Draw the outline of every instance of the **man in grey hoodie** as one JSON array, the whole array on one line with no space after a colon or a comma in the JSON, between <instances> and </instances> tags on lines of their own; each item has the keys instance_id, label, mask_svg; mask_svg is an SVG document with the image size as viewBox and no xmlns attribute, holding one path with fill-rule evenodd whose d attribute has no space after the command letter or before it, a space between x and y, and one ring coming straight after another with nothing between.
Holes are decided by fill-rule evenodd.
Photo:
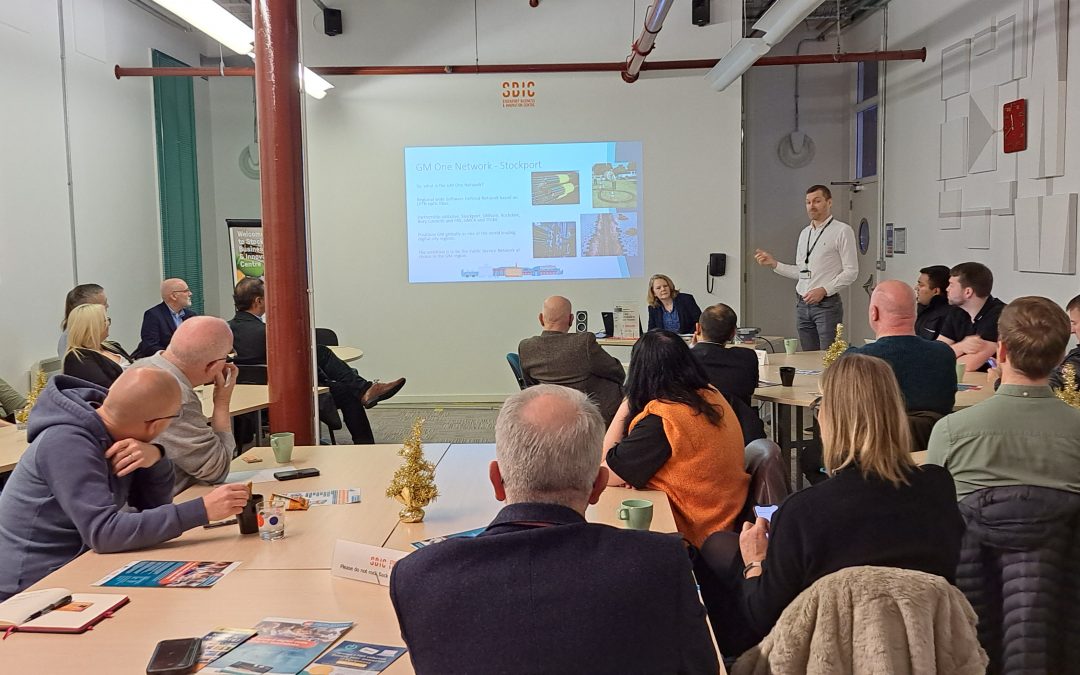
<instances>
[{"instance_id":1,"label":"man in grey hoodie","mask_svg":"<svg viewBox=\"0 0 1080 675\"><path fill-rule=\"evenodd\" d=\"M108 391L71 376L55 375L35 403L27 430L29 446L0 495L0 600L6 599L43 578L90 548L102 554L148 547L176 537L188 529L237 514L248 499L245 485L222 485L204 497L172 504L173 468L160 447L148 443L168 427L180 408L180 388L172 374L154 369L127 370Z\"/></svg>"}]
</instances>

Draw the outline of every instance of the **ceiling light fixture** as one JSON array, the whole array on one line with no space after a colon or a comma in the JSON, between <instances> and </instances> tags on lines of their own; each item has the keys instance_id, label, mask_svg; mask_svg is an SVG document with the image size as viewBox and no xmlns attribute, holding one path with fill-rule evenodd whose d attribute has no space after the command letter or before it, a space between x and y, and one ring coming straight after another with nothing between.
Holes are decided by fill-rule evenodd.
<instances>
[{"instance_id":1,"label":"ceiling light fixture","mask_svg":"<svg viewBox=\"0 0 1080 675\"><path fill-rule=\"evenodd\" d=\"M254 30L213 0L155 0L153 1L236 53L249 55L254 61ZM322 99L333 85L307 68L301 67L301 90L316 99Z\"/></svg>"}]
</instances>

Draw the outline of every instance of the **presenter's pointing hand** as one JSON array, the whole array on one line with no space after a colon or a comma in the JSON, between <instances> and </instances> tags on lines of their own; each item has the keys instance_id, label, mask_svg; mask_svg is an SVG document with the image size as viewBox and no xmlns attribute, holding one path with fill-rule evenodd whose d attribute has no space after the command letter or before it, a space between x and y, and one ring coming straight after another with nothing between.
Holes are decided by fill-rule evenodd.
<instances>
[{"instance_id":1,"label":"presenter's pointing hand","mask_svg":"<svg viewBox=\"0 0 1080 675\"><path fill-rule=\"evenodd\" d=\"M754 255L756 262L760 265L775 268L777 265L777 260L768 252L761 249L756 249Z\"/></svg>"}]
</instances>

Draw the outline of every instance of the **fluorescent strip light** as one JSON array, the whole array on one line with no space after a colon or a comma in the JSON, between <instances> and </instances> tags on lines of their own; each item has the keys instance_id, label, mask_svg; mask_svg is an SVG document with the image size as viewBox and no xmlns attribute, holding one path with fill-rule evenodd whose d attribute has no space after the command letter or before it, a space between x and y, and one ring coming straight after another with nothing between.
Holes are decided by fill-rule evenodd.
<instances>
[{"instance_id":1,"label":"fluorescent strip light","mask_svg":"<svg viewBox=\"0 0 1080 675\"><path fill-rule=\"evenodd\" d=\"M238 54L246 54L252 51L254 40L254 31L235 16L212 0L154 0L156 3Z\"/></svg>"},{"instance_id":2,"label":"fluorescent strip light","mask_svg":"<svg viewBox=\"0 0 1080 675\"><path fill-rule=\"evenodd\" d=\"M333 88L332 84L320 76L304 66L301 74L303 90L309 95L316 99L321 99L325 97L327 90Z\"/></svg>"},{"instance_id":3,"label":"fluorescent strip light","mask_svg":"<svg viewBox=\"0 0 1080 675\"><path fill-rule=\"evenodd\" d=\"M743 38L737 42L721 60L705 75L710 87L717 91L722 91L728 87L761 57L768 53L770 46L761 38Z\"/></svg>"},{"instance_id":4,"label":"fluorescent strip light","mask_svg":"<svg viewBox=\"0 0 1080 675\"><path fill-rule=\"evenodd\" d=\"M803 21L821 4L820 0L777 0L761 17L753 26L752 29L764 33L762 39L770 46L774 46L784 39L799 23Z\"/></svg>"}]
</instances>

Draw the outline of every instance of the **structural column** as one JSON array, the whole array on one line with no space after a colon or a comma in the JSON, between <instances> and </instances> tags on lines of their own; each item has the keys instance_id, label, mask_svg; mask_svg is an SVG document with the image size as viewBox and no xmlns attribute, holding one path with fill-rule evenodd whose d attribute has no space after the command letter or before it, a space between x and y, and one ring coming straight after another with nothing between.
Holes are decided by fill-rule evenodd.
<instances>
[{"instance_id":1,"label":"structural column","mask_svg":"<svg viewBox=\"0 0 1080 675\"><path fill-rule=\"evenodd\" d=\"M303 184L300 75L298 55L298 9L296 0L256 0L254 4L255 54L255 81L261 175L261 212L266 264L267 344L271 431L294 431L297 445L312 445L315 441L314 375L308 271L308 256Z\"/></svg>"}]
</instances>

